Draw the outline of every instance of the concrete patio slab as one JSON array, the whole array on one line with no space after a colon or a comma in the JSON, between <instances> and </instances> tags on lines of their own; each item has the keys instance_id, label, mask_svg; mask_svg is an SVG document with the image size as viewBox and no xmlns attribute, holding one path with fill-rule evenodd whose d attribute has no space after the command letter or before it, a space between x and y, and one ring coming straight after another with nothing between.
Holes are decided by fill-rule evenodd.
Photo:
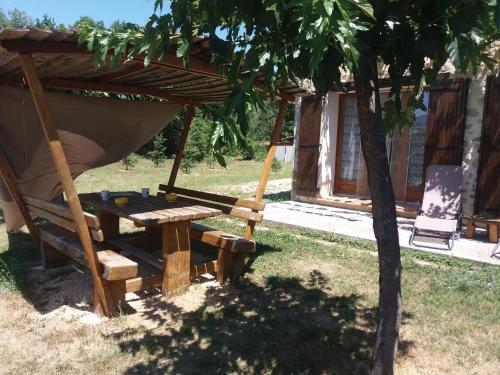
<instances>
[{"instance_id":1,"label":"concrete patio slab","mask_svg":"<svg viewBox=\"0 0 500 375\"><path fill-rule=\"evenodd\" d=\"M322 231L339 235L345 237L375 241L372 223L372 213L292 201L285 202L271 203L267 204L264 213L264 221ZM496 265L500 265L500 259L491 257L491 253L496 244L487 241L486 231L479 230L474 240L462 238L456 242L453 250L441 250L423 247L410 246L408 242L414 220L412 219L398 217L398 228L400 239L400 243L403 248L425 252Z\"/></svg>"}]
</instances>

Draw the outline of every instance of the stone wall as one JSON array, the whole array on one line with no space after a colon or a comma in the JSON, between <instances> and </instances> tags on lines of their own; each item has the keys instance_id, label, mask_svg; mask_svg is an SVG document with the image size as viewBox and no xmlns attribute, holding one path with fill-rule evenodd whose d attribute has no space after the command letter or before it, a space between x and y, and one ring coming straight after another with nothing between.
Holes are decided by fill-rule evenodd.
<instances>
[{"instance_id":1,"label":"stone wall","mask_svg":"<svg viewBox=\"0 0 500 375\"><path fill-rule=\"evenodd\" d=\"M462 191L462 199L463 211L465 216L474 214L474 207L479 157L480 141L482 128L483 112L485 97L487 71L479 74L470 81L467 105L466 120L464 138L464 151L462 161L463 170Z\"/></svg>"}]
</instances>

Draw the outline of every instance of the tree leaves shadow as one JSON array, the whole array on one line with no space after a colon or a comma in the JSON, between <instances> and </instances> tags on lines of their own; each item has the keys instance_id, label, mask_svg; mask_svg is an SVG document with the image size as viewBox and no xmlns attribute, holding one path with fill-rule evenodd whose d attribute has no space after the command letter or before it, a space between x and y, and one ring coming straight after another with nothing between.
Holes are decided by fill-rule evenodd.
<instances>
[{"instance_id":1,"label":"tree leaves shadow","mask_svg":"<svg viewBox=\"0 0 500 375\"><path fill-rule=\"evenodd\" d=\"M251 282L241 283L237 289L231 286L206 288L205 302L194 311L186 312L175 309L169 314L178 322L177 326L148 330L143 333L126 330L112 335L118 342L122 352L136 355L147 352L146 359L128 368L125 373L129 374L166 372L187 374L192 373L331 373L339 374L350 373L362 374L368 372L369 359L375 324L376 309L362 305L361 296L355 294L338 296L331 295L322 290L329 279L318 271L313 271L306 282L294 277L270 277L261 285ZM150 299L146 302L145 313L149 319L156 319L159 306L157 300ZM166 322L159 317L161 326Z\"/></svg>"}]
</instances>

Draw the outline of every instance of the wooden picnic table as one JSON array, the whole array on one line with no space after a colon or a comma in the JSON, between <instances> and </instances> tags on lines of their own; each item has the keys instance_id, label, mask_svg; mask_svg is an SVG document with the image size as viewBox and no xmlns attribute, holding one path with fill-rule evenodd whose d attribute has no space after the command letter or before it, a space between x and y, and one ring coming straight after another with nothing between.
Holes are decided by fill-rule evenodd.
<instances>
[{"instance_id":1,"label":"wooden picnic table","mask_svg":"<svg viewBox=\"0 0 500 375\"><path fill-rule=\"evenodd\" d=\"M161 228L162 238L163 272L162 291L164 295L181 292L188 288L190 283L191 253L190 243L191 221L221 215L223 211L194 203L181 201L167 202L164 197L156 196L142 197L141 193L131 192L115 194L107 201L102 201L99 193L79 194L81 202L96 209L101 222L101 226L105 240L112 242L119 237L119 218L125 218L140 226ZM118 207L114 202L114 196L127 196L128 204L123 207Z\"/></svg>"}]
</instances>

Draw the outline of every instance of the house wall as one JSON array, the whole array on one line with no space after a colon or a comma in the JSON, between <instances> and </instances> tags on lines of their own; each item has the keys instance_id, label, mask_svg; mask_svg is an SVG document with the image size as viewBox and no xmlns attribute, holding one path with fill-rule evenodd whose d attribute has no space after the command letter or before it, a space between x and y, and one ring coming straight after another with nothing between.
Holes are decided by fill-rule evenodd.
<instances>
[{"instance_id":1,"label":"house wall","mask_svg":"<svg viewBox=\"0 0 500 375\"><path fill-rule=\"evenodd\" d=\"M276 147L276 151L274 159L275 159L281 162L292 162L293 164L294 156L294 146L290 145L279 145Z\"/></svg>"},{"instance_id":2,"label":"house wall","mask_svg":"<svg viewBox=\"0 0 500 375\"><path fill-rule=\"evenodd\" d=\"M336 154L337 134L339 114L339 93L329 92L325 97L323 103L323 109L321 121L320 142L321 146L319 155L318 168L318 177L319 197L327 197L333 194L333 188L335 172Z\"/></svg>"},{"instance_id":3,"label":"house wall","mask_svg":"<svg viewBox=\"0 0 500 375\"><path fill-rule=\"evenodd\" d=\"M481 136L486 86L486 77L492 72L482 71L470 81L466 113L466 121L464 135L464 149L462 163L464 172L462 183L462 200L464 215L470 215L474 214L474 208L479 157L480 140ZM339 113L339 93L329 92L324 100L321 123L320 142L321 146L318 167L318 176L319 198L327 198L333 194L333 190L335 171L337 136ZM296 132L295 145L299 144L298 138L300 125L300 98L296 102ZM296 169L297 157L294 159L294 179ZM295 199L295 189L292 189L292 199ZM297 156L297 149L294 154Z\"/></svg>"}]
</instances>

